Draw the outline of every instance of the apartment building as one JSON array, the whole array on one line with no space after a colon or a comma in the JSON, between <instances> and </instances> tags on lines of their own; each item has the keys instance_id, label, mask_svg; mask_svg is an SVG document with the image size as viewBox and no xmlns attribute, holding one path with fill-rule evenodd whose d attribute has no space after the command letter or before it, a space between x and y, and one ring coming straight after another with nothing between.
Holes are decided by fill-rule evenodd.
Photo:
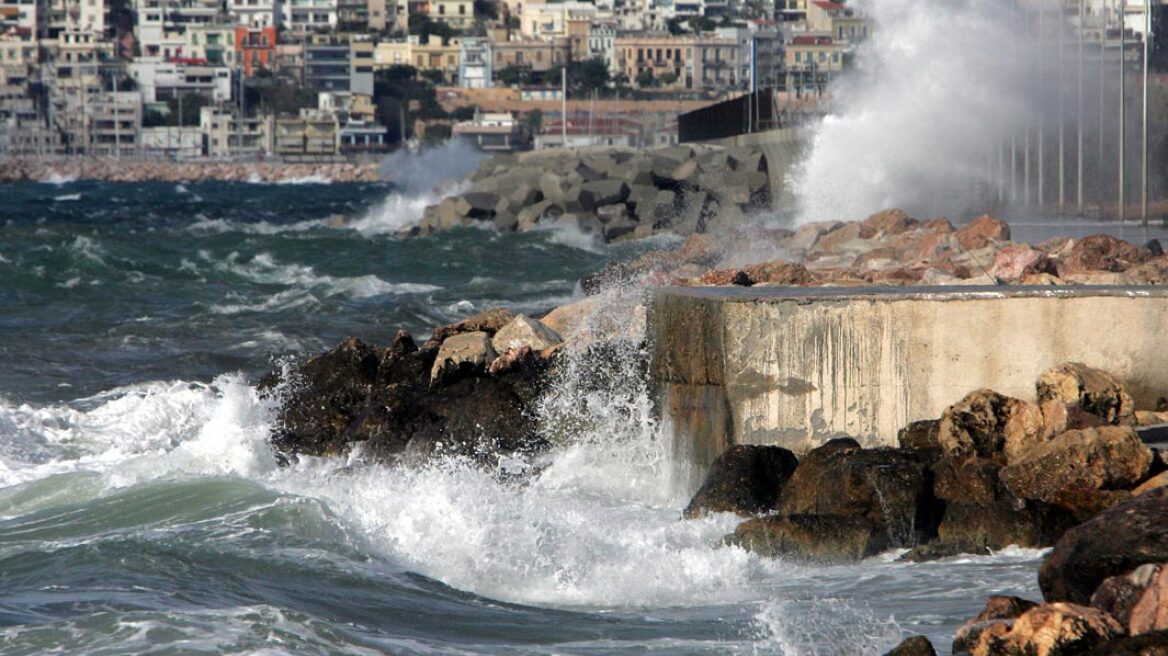
<instances>
[{"instance_id":1,"label":"apartment building","mask_svg":"<svg viewBox=\"0 0 1168 656\"><path fill-rule=\"evenodd\" d=\"M850 7L837 2L833 2L826 0L812 0L807 6L807 27L809 32L826 34L831 36L834 41L854 45L866 39L869 33L869 24L867 20Z\"/></svg>"},{"instance_id":2,"label":"apartment building","mask_svg":"<svg viewBox=\"0 0 1168 656\"><path fill-rule=\"evenodd\" d=\"M214 66L226 66L233 69L237 64L236 31L234 27L226 24L212 23L187 26L184 35L186 44L181 54L182 59L195 60Z\"/></svg>"},{"instance_id":3,"label":"apartment building","mask_svg":"<svg viewBox=\"0 0 1168 656\"><path fill-rule=\"evenodd\" d=\"M460 45L458 81L459 86L467 88L488 88L493 86L492 49L490 41L486 38L466 37L461 40Z\"/></svg>"},{"instance_id":4,"label":"apartment building","mask_svg":"<svg viewBox=\"0 0 1168 656\"><path fill-rule=\"evenodd\" d=\"M272 120L262 117L242 117L233 109L229 110L206 106L200 109L199 131L202 137L204 154L213 157L235 157L242 156L251 157L272 152Z\"/></svg>"},{"instance_id":5,"label":"apartment building","mask_svg":"<svg viewBox=\"0 0 1168 656\"><path fill-rule=\"evenodd\" d=\"M240 25L235 27L235 34L234 43L236 51L236 60L242 67L245 76L250 77L262 70L273 70L275 66L275 54L277 42L277 32L275 26L260 27L249 27Z\"/></svg>"},{"instance_id":6,"label":"apartment building","mask_svg":"<svg viewBox=\"0 0 1168 656\"><path fill-rule=\"evenodd\" d=\"M570 61L572 53L569 39L565 37L555 38L548 40L539 40L527 38L518 38L514 33L511 41L497 42L492 45L494 60L493 68L496 75L502 69L510 66L527 71L533 84L538 84L545 80L549 70L563 65Z\"/></svg>"},{"instance_id":7,"label":"apartment building","mask_svg":"<svg viewBox=\"0 0 1168 656\"><path fill-rule=\"evenodd\" d=\"M749 42L713 34L674 36L663 33L626 33L617 37L614 43L622 72L632 82L649 75L660 84L668 88L698 89L703 88L715 89L736 88L744 84L749 78Z\"/></svg>"},{"instance_id":8,"label":"apartment building","mask_svg":"<svg viewBox=\"0 0 1168 656\"><path fill-rule=\"evenodd\" d=\"M277 27L279 19L279 0L227 0L227 9L229 18L236 26L256 30L260 30Z\"/></svg>"},{"instance_id":9,"label":"apartment building","mask_svg":"<svg viewBox=\"0 0 1168 656\"><path fill-rule=\"evenodd\" d=\"M98 95L90 108L89 121L89 142L85 153L96 156L117 156L136 153L139 148L139 131L142 125L143 109L141 94L136 91L105 92Z\"/></svg>"},{"instance_id":10,"label":"apartment building","mask_svg":"<svg viewBox=\"0 0 1168 656\"><path fill-rule=\"evenodd\" d=\"M280 23L279 27L292 33L305 34L313 32L330 32L336 30L338 23L338 0L282 0L279 5Z\"/></svg>"},{"instance_id":11,"label":"apartment building","mask_svg":"<svg viewBox=\"0 0 1168 656\"><path fill-rule=\"evenodd\" d=\"M803 34L794 36L786 46L786 88L799 94L822 92L832 77L843 70L845 62L845 44L834 40L831 36Z\"/></svg>"},{"instance_id":12,"label":"apartment building","mask_svg":"<svg viewBox=\"0 0 1168 656\"><path fill-rule=\"evenodd\" d=\"M429 5L429 15L431 19L444 23L456 29L463 30L473 27L475 23L474 6L473 0L430 0Z\"/></svg>"}]
</instances>

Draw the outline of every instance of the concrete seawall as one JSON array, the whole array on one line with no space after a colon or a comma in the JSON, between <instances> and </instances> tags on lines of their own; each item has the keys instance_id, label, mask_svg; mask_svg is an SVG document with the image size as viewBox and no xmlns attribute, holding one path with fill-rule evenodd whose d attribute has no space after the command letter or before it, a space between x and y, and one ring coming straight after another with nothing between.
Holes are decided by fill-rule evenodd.
<instances>
[{"instance_id":1,"label":"concrete seawall","mask_svg":"<svg viewBox=\"0 0 1168 656\"><path fill-rule=\"evenodd\" d=\"M702 470L730 444L777 444L800 452L833 437L849 435L869 444L895 444L897 430L912 420L933 418L973 389L988 387L1008 395L1033 401L1035 380L1043 370L1066 361L1078 361L1113 372L1128 384L1138 407L1152 408L1157 398L1168 393L1168 349L1163 336L1168 323L1168 290L1152 287L1094 287L846 288L669 288L657 289L649 300L649 335L652 345L652 375L659 395L660 411L679 440L679 453Z\"/></svg>"}]
</instances>

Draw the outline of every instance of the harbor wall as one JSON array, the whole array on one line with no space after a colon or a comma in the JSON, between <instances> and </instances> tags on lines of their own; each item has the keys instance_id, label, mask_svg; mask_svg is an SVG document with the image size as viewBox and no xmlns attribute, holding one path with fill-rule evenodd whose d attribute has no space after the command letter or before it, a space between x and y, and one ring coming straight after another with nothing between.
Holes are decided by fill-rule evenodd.
<instances>
[{"instance_id":1,"label":"harbor wall","mask_svg":"<svg viewBox=\"0 0 1168 656\"><path fill-rule=\"evenodd\" d=\"M1010 396L1034 401L1036 379L1043 371L1062 362L1077 361L1112 372L1127 384L1139 408L1154 408L1157 398L1168 394L1168 352L1163 337L1168 321L1168 292L1158 288L1109 287L874 288L703 288L667 287L652 292L648 300L653 379L662 417L678 440L677 453L702 472L722 450L733 444L775 444L801 452L834 437L851 436L868 445L895 445L898 430L911 421L939 417L945 408L977 388L990 388Z\"/></svg>"}]
</instances>

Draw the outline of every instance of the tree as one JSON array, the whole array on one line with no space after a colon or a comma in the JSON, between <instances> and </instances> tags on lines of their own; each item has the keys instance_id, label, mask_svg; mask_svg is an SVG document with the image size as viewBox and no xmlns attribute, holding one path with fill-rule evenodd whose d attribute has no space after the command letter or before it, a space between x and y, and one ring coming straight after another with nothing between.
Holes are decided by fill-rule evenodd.
<instances>
[{"instance_id":1,"label":"tree","mask_svg":"<svg viewBox=\"0 0 1168 656\"><path fill-rule=\"evenodd\" d=\"M428 42L429 37L432 35L440 37L445 45L451 38L460 34L459 32L444 22L435 21L427 15L423 13L413 13L409 15L408 26L408 33L418 35L423 42Z\"/></svg>"},{"instance_id":2,"label":"tree","mask_svg":"<svg viewBox=\"0 0 1168 656\"><path fill-rule=\"evenodd\" d=\"M665 72L661 74L659 79L661 84L664 86L670 86L677 82L678 77L675 73L671 72Z\"/></svg>"},{"instance_id":3,"label":"tree","mask_svg":"<svg viewBox=\"0 0 1168 656\"><path fill-rule=\"evenodd\" d=\"M531 133L538 133L542 126L543 118L543 114L540 109L536 108L527 113L524 119L525 124Z\"/></svg>"},{"instance_id":4,"label":"tree","mask_svg":"<svg viewBox=\"0 0 1168 656\"><path fill-rule=\"evenodd\" d=\"M430 82L437 85L445 83L445 77L444 72L440 69L426 69L421 72L421 76Z\"/></svg>"},{"instance_id":5,"label":"tree","mask_svg":"<svg viewBox=\"0 0 1168 656\"><path fill-rule=\"evenodd\" d=\"M656 81L651 69L645 69L636 75L635 81L638 88L648 88L654 86Z\"/></svg>"},{"instance_id":6,"label":"tree","mask_svg":"<svg viewBox=\"0 0 1168 656\"><path fill-rule=\"evenodd\" d=\"M711 31L715 29L717 25L714 21L704 16L694 16L689 19L690 30L695 33L699 33Z\"/></svg>"},{"instance_id":7,"label":"tree","mask_svg":"<svg viewBox=\"0 0 1168 656\"><path fill-rule=\"evenodd\" d=\"M600 56L572 65L569 68L569 78L576 90L585 94L595 91L600 92L607 89L611 81L611 77L606 63Z\"/></svg>"},{"instance_id":8,"label":"tree","mask_svg":"<svg viewBox=\"0 0 1168 656\"><path fill-rule=\"evenodd\" d=\"M518 67L512 64L511 63L499 70L495 71L495 80L498 82L507 86L524 85L530 83L530 70L525 68Z\"/></svg>"},{"instance_id":9,"label":"tree","mask_svg":"<svg viewBox=\"0 0 1168 656\"><path fill-rule=\"evenodd\" d=\"M167 119L167 126L198 126L200 119L200 109L211 104L211 100L196 93L186 93L181 96L181 112L179 106L180 98L172 98L168 100L169 115Z\"/></svg>"},{"instance_id":10,"label":"tree","mask_svg":"<svg viewBox=\"0 0 1168 656\"><path fill-rule=\"evenodd\" d=\"M473 120L478 108L474 104L456 108L449 113L451 118L457 121L468 121Z\"/></svg>"},{"instance_id":11,"label":"tree","mask_svg":"<svg viewBox=\"0 0 1168 656\"><path fill-rule=\"evenodd\" d=\"M474 0L473 4L474 16L492 20L498 20L498 7L497 3L491 0Z\"/></svg>"}]
</instances>

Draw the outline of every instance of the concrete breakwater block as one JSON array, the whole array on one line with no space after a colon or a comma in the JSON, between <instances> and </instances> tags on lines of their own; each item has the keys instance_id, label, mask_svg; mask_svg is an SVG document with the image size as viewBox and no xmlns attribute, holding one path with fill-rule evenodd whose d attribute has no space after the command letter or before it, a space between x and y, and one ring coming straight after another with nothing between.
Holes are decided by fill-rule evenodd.
<instances>
[{"instance_id":1,"label":"concrete breakwater block","mask_svg":"<svg viewBox=\"0 0 1168 656\"><path fill-rule=\"evenodd\" d=\"M913 421L938 417L952 401L983 387L1027 401L1036 401L1035 379L1045 370L1071 360L1112 372L1130 391L1138 407L1153 407L1168 391L1168 350L1163 348L1162 327L1168 324L1168 290L1156 287L1091 287L752 288L668 287L652 291L648 304L653 379L663 417L674 429L680 455L702 471L731 444L773 444L801 453L838 436L851 436L870 446L896 444L897 430Z\"/></svg>"}]
</instances>

